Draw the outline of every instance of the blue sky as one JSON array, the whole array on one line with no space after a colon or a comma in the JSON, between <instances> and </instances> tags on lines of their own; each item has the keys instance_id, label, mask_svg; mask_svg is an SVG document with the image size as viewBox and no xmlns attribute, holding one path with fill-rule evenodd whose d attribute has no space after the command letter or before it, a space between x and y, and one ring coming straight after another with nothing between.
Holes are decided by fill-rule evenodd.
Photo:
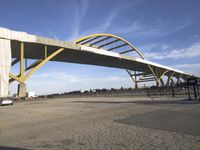
<instances>
[{"instance_id":1,"label":"blue sky","mask_svg":"<svg viewBox=\"0 0 200 150\"><path fill-rule=\"evenodd\" d=\"M79 37L93 33L112 33L127 39L143 53L146 59L159 63L177 68L184 71L200 74L200 4L200 0L123 0L0 0L0 26L14 30L23 31L33 34L65 41L71 41ZM128 87L133 86L132 81L124 70L110 68L66 63L50 62L35 73L31 78L27 80L27 86L28 90L32 90L39 94L70 91L71 90L83 90L91 88L108 88L113 87L118 88L122 86ZM11 86L12 94L16 89L16 83ZM11 70L16 73L17 66Z\"/></svg>"}]
</instances>

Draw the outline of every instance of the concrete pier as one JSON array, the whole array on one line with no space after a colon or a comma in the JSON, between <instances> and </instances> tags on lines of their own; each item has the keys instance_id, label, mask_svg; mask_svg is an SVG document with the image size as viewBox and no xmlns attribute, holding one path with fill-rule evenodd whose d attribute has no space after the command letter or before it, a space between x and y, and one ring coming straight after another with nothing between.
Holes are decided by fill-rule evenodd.
<instances>
[{"instance_id":1,"label":"concrete pier","mask_svg":"<svg viewBox=\"0 0 200 150\"><path fill-rule=\"evenodd\" d=\"M24 83L19 83L18 86L18 94L19 98L22 98L26 96L26 84Z\"/></svg>"}]
</instances>

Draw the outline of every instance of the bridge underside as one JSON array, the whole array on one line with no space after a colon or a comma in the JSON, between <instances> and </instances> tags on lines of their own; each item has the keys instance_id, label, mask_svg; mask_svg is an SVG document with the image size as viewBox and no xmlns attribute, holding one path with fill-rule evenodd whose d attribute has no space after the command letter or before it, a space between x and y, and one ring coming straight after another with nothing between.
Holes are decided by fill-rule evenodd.
<instances>
[{"instance_id":1,"label":"bridge underside","mask_svg":"<svg viewBox=\"0 0 200 150\"><path fill-rule=\"evenodd\" d=\"M18 93L20 97L24 97L26 92L25 88L25 81L37 70L43 65L39 66L42 62L53 61L66 62L84 64L88 64L92 65L112 67L116 68L125 69L128 73L132 79L135 84L135 88L138 88L138 83L144 82L148 82L155 81L159 87L161 83L162 87L164 84L162 78L164 75L168 77L168 81L167 84L174 83L171 77L175 77L178 81L181 77L185 80L188 76L182 76L182 74L169 70L156 68L155 66L142 63L136 59L125 56L119 57L121 58L116 57L100 55L99 54L86 51L82 51L77 49L63 48L55 46L47 45L36 43L31 43L15 41L11 41L12 54L12 58L15 60L12 63L13 67L18 61L21 65L20 74L18 75L14 75L10 72L10 78L11 76L10 83L16 80L20 83L18 87ZM28 66L25 65L25 59L32 59L36 60L32 65ZM52 58L48 59L49 56L53 56ZM55 53L58 52L60 53Z\"/></svg>"},{"instance_id":2,"label":"bridge underside","mask_svg":"<svg viewBox=\"0 0 200 150\"><path fill-rule=\"evenodd\" d=\"M135 83L135 88L138 88L138 83L143 82L147 82L156 81L158 86L162 85L164 86L163 78L165 75L168 79L166 84L174 83L173 78L176 78L178 83L182 80L185 80L192 75L190 75L178 70L158 64L145 60L141 53L138 50L125 40L119 37L113 35L107 34L97 34L85 37L69 43L50 39L35 36L24 33L23 32L23 36L9 36L6 34L11 34L11 32L15 32L15 34L21 35L21 32L11 31L9 29L9 33L2 35L0 34L1 39L11 40L11 49L13 61L12 66L20 62L20 73L17 75L10 73L10 78L9 82L17 81L20 83L18 93L20 97L25 97L25 81L36 71L43 66L46 62L51 61L67 62L103 66L125 69ZM113 51L124 47L128 46L129 50L119 52ZM32 59L36 61L27 67L26 59ZM132 52L138 54L139 58L132 55L127 55L127 53ZM116 42L121 42L116 46ZM115 46L112 46L113 42ZM106 46L110 46L107 49Z\"/></svg>"}]
</instances>

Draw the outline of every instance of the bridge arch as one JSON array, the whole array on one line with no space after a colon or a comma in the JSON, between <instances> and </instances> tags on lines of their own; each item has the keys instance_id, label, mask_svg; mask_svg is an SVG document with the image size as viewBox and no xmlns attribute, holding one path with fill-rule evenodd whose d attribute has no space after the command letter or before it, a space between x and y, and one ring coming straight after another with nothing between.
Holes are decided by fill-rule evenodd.
<instances>
[{"instance_id":1,"label":"bridge arch","mask_svg":"<svg viewBox=\"0 0 200 150\"><path fill-rule=\"evenodd\" d=\"M123 38L112 34L100 33L96 34L93 34L82 37L77 39L72 42L79 45L83 45L99 49L116 52L120 54L125 54L131 52L136 52L137 56L139 56L139 58L144 59L144 57L140 51L134 46L129 42ZM135 84L135 88L138 88L138 85L136 85L140 82L149 81L156 81L157 85L161 85L159 83L161 82L162 78L168 71L168 70L163 69L159 69L149 65L149 74L146 74L142 72L139 72L131 70L126 70L132 79ZM120 48L125 48L126 46L126 49L121 51L117 50Z\"/></svg>"},{"instance_id":2,"label":"bridge arch","mask_svg":"<svg viewBox=\"0 0 200 150\"><path fill-rule=\"evenodd\" d=\"M121 54L125 54L131 52L136 52L139 56L140 58L144 59L144 57L140 51L134 46L129 42L123 38L112 34L100 33L96 34L93 34L82 37L77 39L73 41L73 43L81 45L85 45L90 47L94 47L96 48L105 50L110 51L115 51L115 52L120 49L120 48L124 48L126 47L128 49L125 49L119 52L119 50L118 53Z\"/></svg>"},{"instance_id":3,"label":"bridge arch","mask_svg":"<svg viewBox=\"0 0 200 150\"><path fill-rule=\"evenodd\" d=\"M111 51L116 53L121 54L120 57L124 54L135 54L139 61L147 63L149 61L145 62L144 57L140 51L138 49L125 39L121 37L111 34L101 33L97 33L99 34L93 34L89 35L76 39L70 43L68 44L70 44L77 49L82 46L85 46L94 48L102 50ZM14 82L12 81L17 81L21 83L19 84L24 84L25 81L36 71L40 68L47 62L53 60L58 55L66 50L65 46L60 45L52 49L51 45L47 45L43 42L42 48L44 48L43 52L41 51L42 56L37 60L29 66L24 65L24 60L26 57L24 54L25 44L27 44L27 42L22 42L21 40L19 48L19 53L16 57L16 59L12 62L12 66L19 62L20 64L20 73L17 75L10 73L10 83ZM141 72L136 69L134 70L135 69L130 70L130 68L124 68L128 73L131 78L135 84L135 88L137 88L139 82L147 82L156 81L156 82L159 87L160 83L160 81L163 85L162 78L162 77L168 73L170 69L166 68L159 67L151 63L149 63L146 70Z\"/></svg>"}]
</instances>

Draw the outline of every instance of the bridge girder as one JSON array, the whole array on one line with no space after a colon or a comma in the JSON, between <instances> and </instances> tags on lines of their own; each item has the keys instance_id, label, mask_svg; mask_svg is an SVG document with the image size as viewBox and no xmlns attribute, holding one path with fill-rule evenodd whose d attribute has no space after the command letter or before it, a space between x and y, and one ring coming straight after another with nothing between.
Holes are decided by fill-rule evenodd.
<instances>
[{"instance_id":1,"label":"bridge girder","mask_svg":"<svg viewBox=\"0 0 200 150\"><path fill-rule=\"evenodd\" d=\"M122 51L118 53L121 54L132 52L134 51L138 54L139 58L144 59L144 57L140 51L130 43L126 40L118 36L110 34L90 34L92 35L85 36L77 39L73 41L75 44L84 45L91 47L92 47L109 51L114 51L119 48L127 46L128 46L132 49ZM148 73L140 73L139 78L137 70L130 70L126 69L127 72L133 81L135 85L135 88L138 88L138 83L141 82L146 82L155 81L157 84L157 86L160 86L161 83L163 87L164 85L163 76L164 76L171 71L167 69L158 68L154 66L150 65L148 65L149 69ZM167 83L167 85L169 85L169 81L171 81L174 74L172 72L172 76L168 76L169 80ZM176 82L180 82L180 81L182 74L180 74L177 80L179 80ZM152 78L148 78L145 76L149 74L153 75L152 76ZM114 46L113 45L120 41L122 41L122 43ZM109 40L112 38L113 38L113 40ZM111 47L107 48L105 48L109 46ZM149 72L150 70L150 74Z\"/></svg>"},{"instance_id":2,"label":"bridge girder","mask_svg":"<svg viewBox=\"0 0 200 150\"><path fill-rule=\"evenodd\" d=\"M144 60L144 57L140 51L130 43L126 40L118 36L110 34L93 34L78 39L73 41L74 44L78 45L82 45L102 50L111 51L117 52L120 55L124 54L128 54L131 52L135 52L135 53L139 58ZM24 61L25 61L24 54L24 44L26 43L20 42L20 57L15 59L12 63L12 67L13 66L19 62L20 64L20 73L17 75L10 73L10 84L14 81L18 81L19 83L23 83L34 73L39 69L46 63L56 56L62 52L63 52L64 48L60 47L53 52L48 53L48 48L45 44L44 47L44 54L43 52L44 57L41 59L36 60L35 62L28 66L24 67L25 66ZM170 81L173 81L171 77L175 77L177 78L178 82L180 82L181 78L183 79L186 77L179 73L176 73L176 76L175 75L175 70L174 72L168 69L156 67L156 66L149 64L145 72L138 71L137 69L135 70L131 70L125 69L135 84L135 88L138 88L138 83L143 82L148 82L155 81L159 87L161 83L163 87L164 85L163 76L167 76L169 81L167 84L168 85Z\"/></svg>"},{"instance_id":3,"label":"bridge girder","mask_svg":"<svg viewBox=\"0 0 200 150\"><path fill-rule=\"evenodd\" d=\"M20 89L21 87L25 88L25 81L34 73L50 60L54 57L60 53L64 50L64 48L60 48L56 50L56 51L52 53L48 56L47 53L47 46L45 46L44 51L44 59L39 59L37 60L33 63L27 67L27 65L25 68L24 61L25 63L24 54L24 44L22 41L20 44L20 59L16 59L12 62L12 66L13 66L19 62L20 64L20 73L17 75L15 75L11 73L9 75L10 79L9 82L10 84L15 81L18 81L19 83L18 90L18 94L21 93L19 96L21 97L25 97L26 91L27 90L23 89L24 92L23 93Z\"/></svg>"},{"instance_id":4,"label":"bridge girder","mask_svg":"<svg viewBox=\"0 0 200 150\"><path fill-rule=\"evenodd\" d=\"M144 59L144 57L140 51L139 53L139 50L126 40L120 37L110 34L93 34L74 40L73 42L80 45L85 45L91 47L97 48L109 51L114 51L122 47L128 46L130 48L120 52L118 53L121 54L132 52L136 52L140 58ZM158 82L159 84L161 76L163 75L158 76L152 67L149 65L150 72L153 74L154 78L149 80L145 79L145 75L143 75L138 78L138 77L136 74L137 71L129 70L126 69L127 72L133 81L135 85L135 88L138 88L138 83L141 82L153 81L154 80ZM117 45L114 44L121 42L119 41L123 42ZM111 40L109 39L114 38ZM134 74L131 73L134 72ZM166 72L161 72L164 73ZM108 47L110 48L107 48Z\"/></svg>"}]
</instances>

